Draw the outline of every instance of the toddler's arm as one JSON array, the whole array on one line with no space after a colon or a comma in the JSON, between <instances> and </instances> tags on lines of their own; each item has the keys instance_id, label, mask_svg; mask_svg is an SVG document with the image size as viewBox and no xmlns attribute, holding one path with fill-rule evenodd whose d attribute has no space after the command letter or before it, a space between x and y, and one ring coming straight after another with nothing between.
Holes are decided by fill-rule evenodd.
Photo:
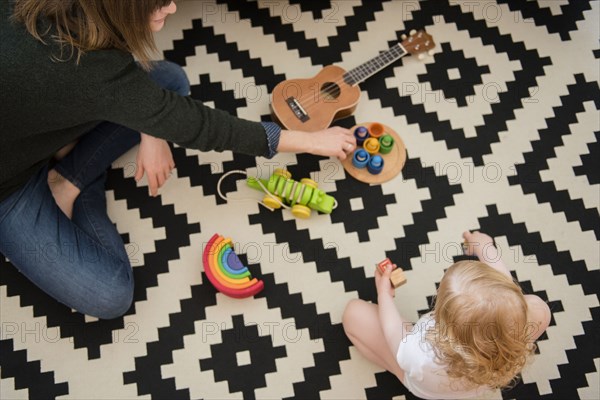
<instances>
[{"instance_id":1,"label":"toddler's arm","mask_svg":"<svg viewBox=\"0 0 600 400\"><path fill-rule=\"evenodd\" d=\"M489 236L478 231L472 233L467 231L462 234L466 243L465 250L465 254L477 256L479 260L487 264L512 278L510 272L501 259L498 249L493 244L493 239ZM536 295L525 295L528 309L528 317L530 340L535 341L548 328L551 318L551 312L546 302Z\"/></svg>"},{"instance_id":2,"label":"toddler's arm","mask_svg":"<svg viewBox=\"0 0 600 400\"><path fill-rule=\"evenodd\" d=\"M400 315L393 300L394 296L394 289L391 284L390 280L392 267L388 265L382 274L377 267L375 274L376 287L378 295L378 305L379 319L381 323L381 327L388 346L395 357L405 332L411 323L407 325Z\"/></svg>"},{"instance_id":3,"label":"toddler's arm","mask_svg":"<svg viewBox=\"0 0 600 400\"><path fill-rule=\"evenodd\" d=\"M477 256L481 262L483 262L495 269L511 277L512 277L509 270L503 262L498 250L494 245L491 237L478 231L472 232L467 231L463 233L463 237L465 240L465 254Z\"/></svg>"}]
</instances>

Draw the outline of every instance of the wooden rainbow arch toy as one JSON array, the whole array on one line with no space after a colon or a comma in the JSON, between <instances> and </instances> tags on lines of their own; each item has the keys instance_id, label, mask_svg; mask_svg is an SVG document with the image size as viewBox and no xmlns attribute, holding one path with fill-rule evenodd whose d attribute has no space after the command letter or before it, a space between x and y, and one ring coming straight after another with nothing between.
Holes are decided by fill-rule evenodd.
<instances>
[{"instance_id":1,"label":"wooden rainbow arch toy","mask_svg":"<svg viewBox=\"0 0 600 400\"><path fill-rule=\"evenodd\" d=\"M203 258L204 270L210 282L217 290L226 295L235 298L243 298L253 296L261 291L264 287L264 282L252 277L250 271L242 263L234 251L230 238L225 238L218 234L214 234L205 247L203 254Z\"/></svg>"}]
</instances>

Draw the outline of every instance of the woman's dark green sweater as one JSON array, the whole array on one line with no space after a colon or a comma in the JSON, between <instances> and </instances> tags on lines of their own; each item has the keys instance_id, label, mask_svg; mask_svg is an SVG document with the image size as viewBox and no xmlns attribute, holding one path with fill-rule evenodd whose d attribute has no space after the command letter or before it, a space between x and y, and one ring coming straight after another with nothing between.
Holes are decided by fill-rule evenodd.
<instances>
[{"instance_id":1,"label":"woman's dark green sweater","mask_svg":"<svg viewBox=\"0 0 600 400\"><path fill-rule=\"evenodd\" d=\"M189 97L182 97L172 92L159 88L135 62L131 54L116 50L91 51L82 56L79 65L74 60L58 61L52 58L60 55L60 48L49 39L45 45L32 37L22 25L11 21L8 0L0 0L0 201L19 188L50 159L56 151L87 132L102 121L111 121L192 149L221 151L228 150L247 154L268 156L272 153L262 124L236 118L223 111L212 109Z\"/></svg>"}]
</instances>

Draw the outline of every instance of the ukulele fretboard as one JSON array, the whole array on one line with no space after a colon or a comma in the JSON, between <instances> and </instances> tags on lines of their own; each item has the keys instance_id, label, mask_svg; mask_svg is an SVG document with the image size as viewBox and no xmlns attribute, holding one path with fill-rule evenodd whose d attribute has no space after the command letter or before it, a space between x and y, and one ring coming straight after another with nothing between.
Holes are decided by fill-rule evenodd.
<instances>
[{"instance_id":1,"label":"ukulele fretboard","mask_svg":"<svg viewBox=\"0 0 600 400\"><path fill-rule=\"evenodd\" d=\"M408 53L402 46L400 43L399 43L372 59L345 73L343 77L346 83L353 86L363 81L372 75L373 75L390 64Z\"/></svg>"}]
</instances>

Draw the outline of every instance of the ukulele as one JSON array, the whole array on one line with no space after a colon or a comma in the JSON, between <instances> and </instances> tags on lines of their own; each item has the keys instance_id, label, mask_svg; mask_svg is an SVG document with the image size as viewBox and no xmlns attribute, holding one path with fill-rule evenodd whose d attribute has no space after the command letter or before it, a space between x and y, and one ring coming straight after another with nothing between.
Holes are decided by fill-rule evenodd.
<instances>
[{"instance_id":1,"label":"ukulele","mask_svg":"<svg viewBox=\"0 0 600 400\"><path fill-rule=\"evenodd\" d=\"M318 74L309 79L295 79L282 81L274 88L271 99L271 108L273 119L288 130L316 131L328 128L333 120L350 116L356 108L360 97L360 89L357 85L406 54L419 54L419 58L426 52L435 47L432 37L424 31L411 31L410 36L402 35L402 41L376 57L349 71L333 65L324 67Z\"/></svg>"}]
</instances>

